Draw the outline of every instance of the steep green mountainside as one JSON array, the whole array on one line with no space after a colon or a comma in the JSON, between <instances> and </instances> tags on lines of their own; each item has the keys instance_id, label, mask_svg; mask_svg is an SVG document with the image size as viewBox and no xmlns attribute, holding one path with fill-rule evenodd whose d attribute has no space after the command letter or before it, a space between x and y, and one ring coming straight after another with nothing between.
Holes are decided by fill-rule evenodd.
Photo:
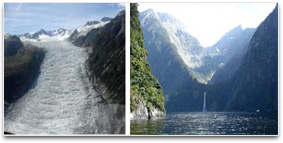
<instances>
[{"instance_id":1,"label":"steep green mountainside","mask_svg":"<svg viewBox=\"0 0 283 143\"><path fill-rule=\"evenodd\" d=\"M131 9L130 13L131 15L130 19L131 23L130 30L131 35L130 42L131 42L130 49L131 67L130 71L131 83L130 95L131 101L131 112L133 112L140 109L139 106L145 106L148 112L155 111L153 110L158 109L165 112L163 95L162 91L161 86L158 81L151 73L151 68L150 64L146 60L147 55L147 51L144 45L143 31L142 31L138 17L139 15L137 8L137 4L131 4Z\"/></svg>"}]
</instances>

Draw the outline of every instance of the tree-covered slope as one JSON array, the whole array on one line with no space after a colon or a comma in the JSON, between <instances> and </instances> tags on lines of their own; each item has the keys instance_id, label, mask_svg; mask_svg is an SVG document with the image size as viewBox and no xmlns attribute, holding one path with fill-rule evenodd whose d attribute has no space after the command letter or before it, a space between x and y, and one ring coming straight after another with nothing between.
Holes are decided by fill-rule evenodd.
<instances>
[{"instance_id":1,"label":"tree-covered slope","mask_svg":"<svg viewBox=\"0 0 283 143\"><path fill-rule=\"evenodd\" d=\"M130 95L131 103L130 107L132 112L134 116L147 116L150 118L155 116L150 116L157 110L162 111L160 112L165 112L164 104L164 100L162 91L161 86L156 78L152 75L151 71L151 67L146 59L147 55L147 51L144 45L143 31L142 31L138 17L139 17L139 13L137 9L137 4L131 4L130 8L130 23L131 21L130 31L131 35L130 40L131 45L130 46L130 55L131 65L130 72L131 82Z\"/></svg>"}]
</instances>

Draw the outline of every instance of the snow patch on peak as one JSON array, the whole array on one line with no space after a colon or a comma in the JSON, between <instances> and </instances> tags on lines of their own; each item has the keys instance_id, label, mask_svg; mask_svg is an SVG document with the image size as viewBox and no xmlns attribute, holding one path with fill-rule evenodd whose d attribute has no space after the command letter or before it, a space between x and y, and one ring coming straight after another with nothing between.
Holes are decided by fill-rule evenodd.
<instances>
[{"instance_id":1,"label":"snow patch on peak","mask_svg":"<svg viewBox=\"0 0 283 143\"><path fill-rule=\"evenodd\" d=\"M155 13L153 9L149 9L145 11L141 13L140 13L139 17L141 17L138 19L141 19L140 23L142 24L140 25L145 25L148 20L151 19L155 19L159 20L159 16Z\"/></svg>"},{"instance_id":2,"label":"snow patch on peak","mask_svg":"<svg viewBox=\"0 0 283 143\"><path fill-rule=\"evenodd\" d=\"M8 39L11 35L9 33L5 33L4 31L4 39Z\"/></svg>"},{"instance_id":3,"label":"snow patch on peak","mask_svg":"<svg viewBox=\"0 0 283 143\"><path fill-rule=\"evenodd\" d=\"M84 36L93 29L102 27L111 21L103 21L105 22L101 21L99 23L92 25L88 25L78 28L77 31L79 33L78 37L83 36Z\"/></svg>"},{"instance_id":4,"label":"snow patch on peak","mask_svg":"<svg viewBox=\"0 0 283 143\"><path fill-rule=\"evenodd\" d=\"M216 47L216 50L219 54L220 52L220 51L218 47Z\"/></svg>"},{"instance_id":5,"label":"snow patch on peak","mask_svg":"<svg viewBox=\"0 0 283 143\"><path fill-rule=\"evenodd\" d=\"M122 15L125 14L125 10L123 10L119 12L118 13L116 16L117 17Z\"/></svg>"},{"instance_id":6,"label":"snow patch on peak","mask_svg":"<svg viewBox=\"0 0 283 143\"><path fill-rule=\"evenodd\" d=\"M46 31L42 29L39 31L32 34L28 33L20 35L19 36L22 41L46 41L44 42L51 41L58 41L67 39L71 34L72 32L73 31L69 30L66 29L61 28L56 30L50 31Z\"/></svg>"}]
</instances>

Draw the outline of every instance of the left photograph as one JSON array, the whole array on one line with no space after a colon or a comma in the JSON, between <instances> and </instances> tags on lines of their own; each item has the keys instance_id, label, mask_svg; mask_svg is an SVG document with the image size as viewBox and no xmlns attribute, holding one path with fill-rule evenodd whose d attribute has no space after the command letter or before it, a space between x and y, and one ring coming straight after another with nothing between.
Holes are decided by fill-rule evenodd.
<instances>
[{"instance_id":1,"label":"left photograph","mask_svg":"<svg viewBox=\"0 0 283 143\"><path fill-rule=\"evenodd\" d=\"M4 63L4 135L79 135L114 134L125 134L125 4L121 3L4 3L4 47L3 51Z\"/></svg>"}]
</instances>

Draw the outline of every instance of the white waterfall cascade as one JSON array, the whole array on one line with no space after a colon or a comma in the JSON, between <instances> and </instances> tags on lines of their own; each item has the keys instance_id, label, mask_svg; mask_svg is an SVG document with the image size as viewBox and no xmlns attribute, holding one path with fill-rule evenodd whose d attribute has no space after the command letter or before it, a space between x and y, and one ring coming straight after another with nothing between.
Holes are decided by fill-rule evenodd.
<instances>
[{"instance_id":1,"label":"white waterfall cascade","mask_svg":"<svg viewBox=\"0 0 283 143\"><path fill-rule=\"evenodd\" d=\"M203 108L203 112L207 112L206 101L206 92L204 92L204 97Z\"/></svg>"},{"instance_id":2,"label":"white waterfall cascade","mask_svg":"<svg viewBox=\"0 0 283 143\"><path fill-rule=\"evenodd\" d=\"M5 113L4 122L4 131L19 134L117 134L125 132L125 106L120 104L106 104L98 93L93 90L92 86L87 77L85 67L85 62L87 57L87 53L85 49L76 46L66 41L51 41L45 42L25 41L39 47L43 47L47 52L41 67L41 72L33 88L26 93L22 98L11 104Z\"/></svg>"}]
</instances>

